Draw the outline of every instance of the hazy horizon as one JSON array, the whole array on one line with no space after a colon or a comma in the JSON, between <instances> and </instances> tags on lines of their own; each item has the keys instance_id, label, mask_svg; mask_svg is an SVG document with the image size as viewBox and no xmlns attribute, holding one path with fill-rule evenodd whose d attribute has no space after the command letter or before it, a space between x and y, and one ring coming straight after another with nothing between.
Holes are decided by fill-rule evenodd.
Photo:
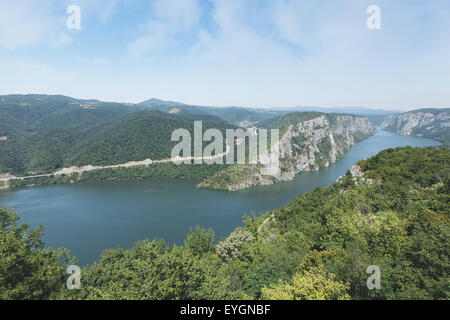
<instances>
[{"instance_id":1,"label":"hazy horizon","mask_svg":"<svg viewBox=\"0 0 450 320\"><path fill-rule=\"evenodd\" d=\"M406 112L421 109L447 109L450 107L444 106L413 107L392 109L361 106L331 106L309 105L278 106L263 106L241 105L203 105L195 103L188 103L181 101L175 101L167 99L156 98L154 97L137 102L105 100L93 97L82 98L65 94L51 93L9 93L7 94L0 94L0 97L5 96L12 96L17 95L21 96L34 95L59 96L63 96L77 100L87 100L85 101L95 100L107 103L130 104L140 104L151 100L155 100L167 103L177 103L189 106L221 108L245 108L256 109L279 110L299 109L300 108L309 109L307 108L316 109L366 109L372 111L385 111L389 113L396 112Z\"/></svg>"}]
</instances>

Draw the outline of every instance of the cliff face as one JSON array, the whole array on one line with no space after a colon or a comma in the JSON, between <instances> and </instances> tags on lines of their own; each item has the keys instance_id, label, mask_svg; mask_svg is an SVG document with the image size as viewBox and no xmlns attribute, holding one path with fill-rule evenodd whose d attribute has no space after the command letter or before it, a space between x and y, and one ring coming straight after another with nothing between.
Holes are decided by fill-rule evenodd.
<instances>
[{"instance_id":1,"label":"cliff face","mask_svg":"<svg viewBox=\"0 0 450 320\"><path fill-rule=\"evenodd\" d=\"M283 181L292 180L297 173L304 171L317 170L321 167L326 167L343 157L346 152L357 142L362 140L374 134L376 130L367 118L348 116L331 116L323 115L314 119L302 122L295 125L291 125L280 141L280 164L281 172L277 179Z\"/></svg>"},{"instance_id":2,"label":"cliff face","mask_svg":"<svg viewBox=\"0 0 450 320\"><path fill-rule=\"evenodd\" d=\"M293 180L296 174L305 171L317 170L321 167L326 167L340 159L354 144L374 134L376 130L374 126L367 118L347 115L334 115L318 114L311 119L289 124L283 131L280 140L280 171L268 174L263 165L247 165L233 166L202 182L199 186L207 188L220 189L231 191L239 190L259 185L267 185L282 181L288 181Z\"/></svg>"},{"instance_id":3,"label":"cliff face","mask_svg":"<svg viewBox=\"0 0 450 320\"><path fill-rule=\"evenodd\" d=\"M384 128L402 135L420 135L420 131L424 131L433 132L448 129L450 128L450 118L449 109L443 109L441 112L434 109L429 111L425 110L421 111L410 112L398 115L391 115L387 116L382 124Z\"/></svg>"},{"instance_id":4,"label":"cliff face","mask_svg":"<svg viewBox=\"0 0 450 320\"><path fill-rule=\"evenodd\" d=\"M410 136L420 136L432 138L448 144L450 140L450 109L425 109L409 112L402 114L387 116L382 124L382 125L386 130L395 132L401 135Z\"/></svg>"}]
</instances>

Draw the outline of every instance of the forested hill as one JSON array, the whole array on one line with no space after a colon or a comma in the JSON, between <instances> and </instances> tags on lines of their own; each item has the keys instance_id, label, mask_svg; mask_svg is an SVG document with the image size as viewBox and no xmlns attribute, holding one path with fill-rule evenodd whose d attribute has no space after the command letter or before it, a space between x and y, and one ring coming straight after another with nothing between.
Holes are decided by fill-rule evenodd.
<instances>
[{"instance_id":1,"label":"forested hill","mask_svg":"<svg viewBox=\"0 0 450 320\"><path fill-rule=\"evenodd\" d=\"M210 115L219 117L230 123L237 125L244 124L254 124L289 113L288 111L237 107L214 107L191 105L177 102L158 100L160 99L150 99L139 104L139 106L148 108L152 110L157 110L169 113L174 113L182 115L199 114Z\"/></svg>"},{"instance_id":2,"label":"forested hill","mask_svg":"<svg viewBox=\"0 0 450 320\"><path fill-rule=\"evenodd\" d=\"M191 114L184 116L149 110L143 106L101 102L94 100L79 100L62 96L28 95L0 96L0 173L11 173L17 175L33 173L48 173L60 168L75 165L111 165L143 160L150 158L154 160L168 158L175 143L170 141L173 130L183 128L193 131L193 120L203 120L203 129L214 128L222 130L236 127L213 115Z\"/></svg>"},{"instance_id":3,"label":"forested hill","mask_svg":"<svg viewBox=\"0 0 450 320\"><path fill-rule=\"evenodd\" d=\"M234 128L234 126L228 124L224 121L216 117L199 115L194 115L190 117L183 117L169 114L157 111L139 111L126 116L106 124L94 127L84 132L84 136L71 149L67 158L66 164L85 165L83 164L102 165L111 165L147 159L157 160L170 158L172 149L179 142L172 142L171 139L172 132L180 128L187 129L193 136L194 128L194 120L201 120L203 125L203 129L216 128L224 132L228 128Z\"/></svg>"},{"instance_id":4,"label":"forested hill","mask_svg":"<svg viewBox=\"0 0 450 320\"><path fill-rule=\"evenodd\" d=\"M63 252L44 248L40 240L43 230L32 231L18 225L14 213L0 209L0 251L7 254L0 255L0 299L228 299L449 299L450 244L450 149L406 148L384 150L376 156L360 162L334 184L299 196L286 206L254 218L245 217L245 227L238 228L226 239L216 244L213 230L196 228L188 234L183 246L171 247L162 241L142 241L129 250L117 249L106 250L98 263L82 268L82 289L70 291L66 289L66 266L75 262ZM377 266L381 273L380 289L368 290L367 283L369 266Z\"/></svg>"}]
</instances>

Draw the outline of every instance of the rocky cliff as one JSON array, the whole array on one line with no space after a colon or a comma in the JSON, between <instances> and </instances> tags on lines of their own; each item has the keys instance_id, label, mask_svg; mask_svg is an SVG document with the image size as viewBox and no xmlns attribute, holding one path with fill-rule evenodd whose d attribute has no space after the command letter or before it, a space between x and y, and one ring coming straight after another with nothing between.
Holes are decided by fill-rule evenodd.
<instances>
[{"instance_id":1,"label":"rocky cliff","mask_svg":"<svg viewBox=\"0 0 450 320\"><path fill-rule=\"evenodd\" d=\"M200 183L199 187L227 190L232 191L244 189L259 185L267 185L282 181L288 181L293 180L296 174L305 171L317 170L321 167L326 167L340 159L354 144L374 134L376 130L374 126L367 118L348 115L333 115L316 113L306 115L297 113L285 116L270 128L279 127L281 136L279 146L280 154L279 169L275 172L268 174L263 165L234 165Z\"/></svg>"},{"instance_id":2,"label":"rocky cliff","mask_svg":"<svg viewBox=\"0 0 450 320\"><path fill-rule=\"evenodd\" d=\"M387 130L392 131L405 136L421 136L435 139L445 143L448 143L450 139L450 109L422 109L401 114L387 116L381 126Z\"/></svg>"}]
</instances>

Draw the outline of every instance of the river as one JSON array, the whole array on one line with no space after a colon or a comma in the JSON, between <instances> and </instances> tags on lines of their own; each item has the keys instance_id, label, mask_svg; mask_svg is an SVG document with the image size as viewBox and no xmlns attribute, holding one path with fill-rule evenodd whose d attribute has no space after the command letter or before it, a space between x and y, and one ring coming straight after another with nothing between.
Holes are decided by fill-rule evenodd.
<instances>
[{"instance_id":1,"label":"river","mask_svg":"<svg viewBox=\"0 0 450 320\"><path fill-rule=\"evenodd\" d=\"M328 186L345 173L357 161L372 156L385 149L409 145L415 147L436 145L440 143L430 139L400 136L389 132L379 130L375 135L357 144L338 162L317 172L307 172L297 175L294 181L268 186L258 187L245 191L231 193L196 189L196 182L190 181L158 180L119 181L111 182L94 182L79 184L38 187L0 193L0 206L14 207L20 216L20 222L29 224L33 227L42 224L45 228L44 240L47 245L57 248L61 247L68 248L80 261L80 265L90 264L99 259L103 251L108 248L131 248L135 242L146 239L161 238L170 243L181 244L190 228L197 225L211 228L215 231L217 240L226 236L242 223L243 214L259 213L278 208L286 204L299 194L307 192L317 187Z\"/></svg>"}]
</instances>

